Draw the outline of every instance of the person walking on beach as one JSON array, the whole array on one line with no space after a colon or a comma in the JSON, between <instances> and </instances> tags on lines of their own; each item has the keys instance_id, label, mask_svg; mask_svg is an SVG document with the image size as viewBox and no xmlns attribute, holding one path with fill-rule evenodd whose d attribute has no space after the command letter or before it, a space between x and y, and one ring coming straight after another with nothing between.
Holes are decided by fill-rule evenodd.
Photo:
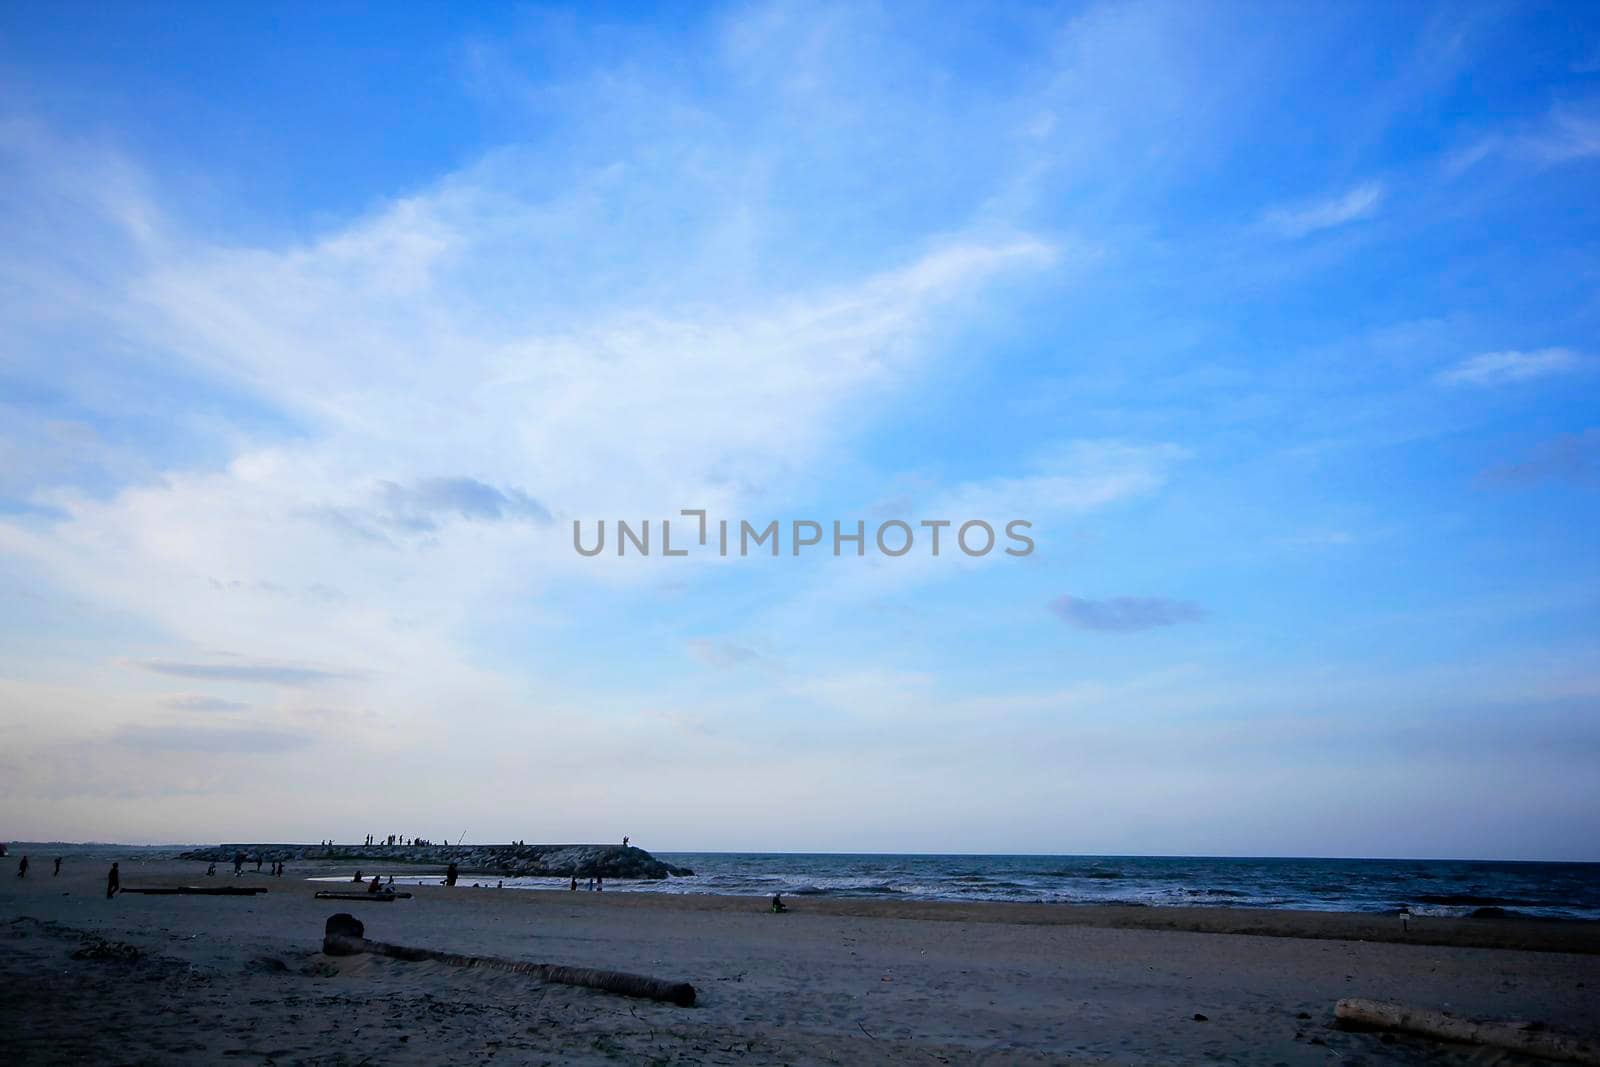
<instances>
[{"instance_id":1,"label":"person walking on beach","mask_svg":"<svg viewBox=\"0 0 1600 1067\"><path fill-rule=\"evenodd\" d=\"M18 878L25 878L29 863L29 858L25 854L20 860L17 875Z\"/></svg>"},{"instance_id":2,"label":"person walking on beach","mask_svg":"<svg viewBox=\"0 0 1600 1067\"><path fill-rule=\"evenodd\" d=\"M107 881L106 898L111 900L120 889L119 863L113 862L107 876Z\"/></svg>"},{"instance_id":3,"label":"person walking on beach","mask_svg":"<svg viewBox=\"0 0 1600 1067\"><path fill-rule=\"evenodd\" d=\"M54 865L53 876L58 876L61 868L62 858L57 856L54 860Z\"/></svg>"},{"instance_id":4,"label":"person walking on beach","mask_svg":"<svg viewBox=\"0 0 1600 1067\"><path fill-rule=\"evenodd\" d=\"M459 873L457 864L453 861L448 864L446 875L446 885L452 887L456 885Z\"/></svg>"},{"instance_id":5,"label":"person walking on beach","mask_svg":"<svg viewBox=\"0 0 1600 1067\"><path fill-rule=\"evenodd\" d=\"M571 877L569 888L570 891L575 891L578 889L576 876L574 873Z\"/></svg>"},{"instance_id":6,"label":"person walking on beach","mask_svg":"<svg viewBox=\"0 0 1600 1067\"><path fill-rule=\"evenodd\" d=\"M234 860L234 876L238 877L242 876L243 867L245 859L244 852L236 852Z\"/></svg>"}]
</instances>

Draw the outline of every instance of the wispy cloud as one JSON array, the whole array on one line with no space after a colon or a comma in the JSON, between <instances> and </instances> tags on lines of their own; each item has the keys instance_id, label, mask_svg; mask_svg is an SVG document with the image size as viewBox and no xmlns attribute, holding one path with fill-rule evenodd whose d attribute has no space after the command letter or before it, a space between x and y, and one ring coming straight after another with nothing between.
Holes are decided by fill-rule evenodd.
<instances>
[{"instance_id":1,"label":"wispy cloud","mask_svg":"<svg viewBox=\"0 0 1600 1067\"><path fill-rule=\"evenodd\" d=\"M267 728L223 727L150 726L128 725L120 729L114 736L115 743L126 748L149 751L255 754L273 754L305 748L311 744L312 738L307 734Z\"/></svg>"},{"instance_id":2,"label":"wispy cloud","mask_svg":"<svg viewBox=\"0 0 1600 1067\"><path fill-rule=\"evenodd\" d=\"M1479 477L1482 484L1520 486L1546 481L1564 481L1587 487L1600 486L1600 428L1590 428L1581 432L1564 434L1538 445L1521 459L1490 467Z\"/></svg>"},{"instance_id":3,"label":"wispy cloud","mask_svg":"<svg viewBox=\"0 0 1600 1067\"><path fill-rule=\"evenodd\" d=\"M1375 214L1385 194L1383 183L1374 181L1357 185L1341 195L1330 199L1297 205L1273 208L1265 213L1262 220L1268 228L1285 238L1296 238L1370 217Z\"/></svg>"},{"instance_id":4,"label":"wispy cloud","mask_svg":"<svg viewBox=\"0 0 1600 1067\"><path fill-rule=\"evenodd\" d=\"M174 710L204 712L228 712L249 710L250 704L214 697L198 695L180 695L167 698L161 702L163 706Z\"/></svg>"},{"instance_id":5,"label":"wispy cloud","mask_svg":"<svg viewBox=\"0 0 1600 1067\"><path fill-rule=\"evenodd\" d=\"M381 483L380 492L387 521L411 529L435 529L439 516L454 516L473 521L496 521L521 518L550 522L550 512L538 501L516 488L501 489L467 477L424 478L408 486L386 481Z\"/></svg>"},{"instance_id":6,"label":"wispy cloud","mask_svg":"<svg viewBox=\"0 0 1600 1067\"><path fill-rule=\"evenodd\" d=\"M371 504L311 509L307 513L334 528L373 542L389 542L388 534L431 534L437 532L445 520L456 519L471 522L532 521L542 523L552 521L551 512L539 501L517 488L501 488L467 477L435 477L404 484L386 480L379 481Z\"/></svg>"},{"instance_id":7,"label":"wispy cloud","mask_svg":"<svg viewBox=\"0 0 1600 1067\"><path fill-rule=\"evenodd\" d=\"M263 663L197 663L157 659L130 661L130 665L151 672L168 676L199 680L226 681L297 687L302 687L343 680L354 677L351 673L293 664Z\"/></svg>"},{"instance_id":8,"label":"wispy cloud","mask_svg":"<svg viewBox=\"0 0 1600 1067\"><path fill-rule=\"evenodd\" d=\"M1439 373L1436 379L1444 384L1456 386L1492 387L1519 383L1579 369L1584 360L1571 349L1557 347L1531 351L1510 350L1487 353L1467 359Z\"/></svg>"},{"instance_id":9,"label":"wispy cloud","mask_svg":"<svg viewBox=\"0 0 1600 1067\"><path fill-rule=\"evenodd\" d=\"M1455 152L1446 160L1446 171L1453 176L1461 174L1490 157L1501 157L1539 165L1557 165L1600 155L1600 109L1563 104L1553 108L1541 119L1482 137Z\"/></svg>"},{"instance_id":10,"label":"wispy cloud","mask_svg":"<svg viewBox=\"0 0 1600 1067\"><path fill-rule=\"evenodd\" d=\"M761 660L761 655L751 648L733 642L712 640L703 638L695 638L688 641L688 649L691 656L700 663L717 668L730 668L755 662Z\"/></svg>"},{"instance_id":11,"label":"wispy cloud","mask_svg":"<svg viewBox=\"0 0 1600 1067\"><path fill-rule=\"evenodd\" d=\"M1090 630L1114 632L1130 632L1199 621L1207 616L1199 605L1190 602L1161 597L1120 597L1098 600L1063 595L1050 603L1050 610L1069 625Z\"/></svg>"}]
</instances>

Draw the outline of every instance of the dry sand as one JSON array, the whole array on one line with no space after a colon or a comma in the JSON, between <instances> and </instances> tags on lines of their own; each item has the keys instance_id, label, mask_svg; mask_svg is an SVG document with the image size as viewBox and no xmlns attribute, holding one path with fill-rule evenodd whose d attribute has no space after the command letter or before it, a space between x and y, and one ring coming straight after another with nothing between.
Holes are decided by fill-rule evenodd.
<instances>
[{"instance_id":1,"label":"dry sand","mask_svg":"<svg viewBox=\"0 0 1600 1067\"><path fill-rule=\"evenodd\" d=\"M1526 1061L1480 1049L1342 1031L1331 1026L1334 1001L1345 996L1391 998L1465 1014L1542 1020L1558 1029L1600 1037L1600 933L1593 925L1492 920L1421 920L1407 936L1390 917L1219 909L1150 909L1023 905L941 905L794 898L788 915L769 915L764 899L421 887L413 900L349 905L313 900L312 868L290 868L286 877L204 878L201 865L168 861L123 864L123 884L266 884L271 892L251 898L126 896L104 900L104 870L73 863L59 879L38 856L29 878L0 877L0 1058L9 1063L601 1063L1506 1063ZM700 1004L689 1009L538 983L524 977L369 957L332 959L319 952L324 920L340 909L358 914L371 938L463 952L632 971L694 983ZM104 958L131 944L139 959Z\"/></svg>"}]
</instances>

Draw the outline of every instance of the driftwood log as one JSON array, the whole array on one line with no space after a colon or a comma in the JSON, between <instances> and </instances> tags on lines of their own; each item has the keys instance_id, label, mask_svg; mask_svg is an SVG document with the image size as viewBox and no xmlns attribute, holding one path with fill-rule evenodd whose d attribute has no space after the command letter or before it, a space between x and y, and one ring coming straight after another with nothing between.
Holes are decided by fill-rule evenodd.
<instances>
[{"instance_id":1,"label":"driftwood log","mask_svg":"<svg viewBox=\"0 0 1600 1067\"><path fill-rule=\"evenodd\" d=\"M1405 1032L1451 1041L1483 1045L1561 1062L1600 1065L1600 1045L1581 1039L1544 1030L1539 1023L1475 1020L1399 1003L1349 997L1336 1002L1335 1018L1350 1026Z\"/></svg>"},{"instance_id":2,"label":"driftwood log","mask_svg":"<svg viewBox=\"0 0 1600 1067\"><path fill-rule=\"evenodd\" d=\"M359 892L347 892L319 891L314 894L315 899L350 901L383 901L387 902L399 899L411 899L413 894L409 892L398 892L382 891L375 893L365 891Z\"/></svg>"},{"instance_id":3,"label":"driftwood log","mask_svg":"<svg viewBox=\"0 0 1600 1067\"><path fill-rule=\"evenodd\" d=\"M458 967L488 969L528 975L547 982L590 988L621 995L664 1001L687 1007L695 1005L696 994L693 986L686 982L675 982L622 972L541 963L521 962L491 957L459 954L369 940L364 937L364 925L348 912L330 916L326 923L323 950L326 955L341 956L370 953L413 962L435 961Z\"/></svg>"}]
</instances>

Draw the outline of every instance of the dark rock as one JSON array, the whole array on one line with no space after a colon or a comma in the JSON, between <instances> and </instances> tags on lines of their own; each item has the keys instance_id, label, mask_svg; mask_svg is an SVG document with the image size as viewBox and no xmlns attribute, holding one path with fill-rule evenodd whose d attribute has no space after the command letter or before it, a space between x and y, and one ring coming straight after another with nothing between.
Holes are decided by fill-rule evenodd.
<instances>
[{"instance_id":1,"label":"dark rock","mask_svg":"<svg viewBox=\"0 0 1600 1067\"><path fill-rule=\"evenodd\" d=\"M1209 1020L1207 1015L1200 1013L1195 1013L1193 1016L1193 1021L1202 1022L1210 1021Z\"/></svg>"},{"instance_id":2,"label":"dark rock","mask_svg":"<svg viewBox=\"0 0 1600 1067\"><path fill-rule=\"evenodd\" d=\"M243 852L252 864L258 855L266 862L304 860L347 862L410 863L442 866L454 862L462 871L506 876L599 878L624 880L657 880L694 875L692 870L663 862L638 847L615 845L370 845L359 844L324 846L256 844L225 844L183 852L180 858L204 862L231 863L235 854Z\"/></svg>"}]
</instances>

